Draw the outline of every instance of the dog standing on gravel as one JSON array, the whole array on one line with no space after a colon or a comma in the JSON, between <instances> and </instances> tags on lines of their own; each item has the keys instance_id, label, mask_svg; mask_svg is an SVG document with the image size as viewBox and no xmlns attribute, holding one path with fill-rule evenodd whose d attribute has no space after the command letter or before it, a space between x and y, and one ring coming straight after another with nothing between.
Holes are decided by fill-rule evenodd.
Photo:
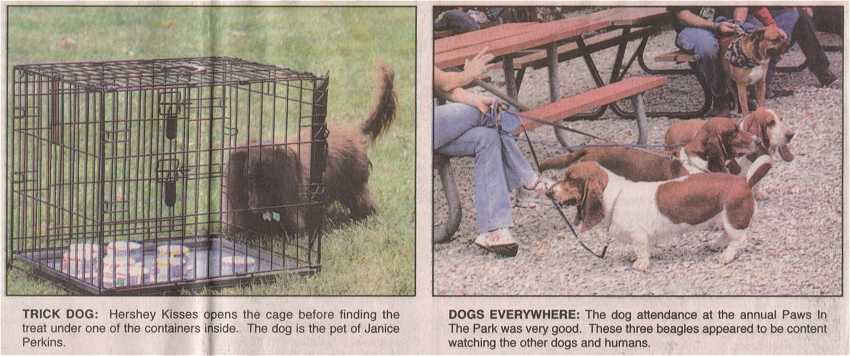
<instances>
[{"instance_id":1,"label":"dog standing on gravel","mask_svg":"<svg viewBox=\"0 0 850 356\"><path fill-rule=\"evenodd\" d=\"M789 145L795 134L789 126L781 121L776 113L772 110L761 107L747 115L736 124L736 119L717 117L710 120L725 121L727 125L737 125L743 131L753 135L761 142L756 151L746 155L746 159L733 158L727 161L727 166L739 167L743 172L748 172L754 162L761 156L768 156L772 158L776 152L782 160L789 162L794 159L794 154L790 151ZM696 139L697 133L701 131L709 120L692 119L673 123L665 134L665 145L686 145ZM759 201L768 198L762 191L754 187L754 192ZM732 174L739 174L733 170Z\"/></svg>"},{"instance_id":2,"label":"dog standing on gravel","mask_svg":"<svg viewBox=\"0 0 850 356\"><path fill-rule=\"evenodd\" d=\"M250 144L234 150L229 156L226 180L228 223L235 228L246 228L265 233L291 233L317 226L323 219L316 206L294 206L303 201L302 196L310 193L302 190L309 186L311 152L309 144L301 146L297 153L292 148L285 145L266 145ZM370 112L359 126L337 125L329 127L327 160L323 180L329 203L336 201L349 210L352 219L361 220L373 214L377 210L368 186L371 163L367 155L368 149L389 127L395 118L397 101L394 89L394 72L391 67L381 64L378 69L378 91ZM301 137L310 137L311 127L302 128Z\"/></svg>"},{"instance_id":3,"label":"dog standing on gravel","mask_svg":"<svg viewBox=\"0 0 850 356\"><path fill-rule=\"evenodd\" d=\"M749 34L732 35L719 38L720 53L718 55L725 70L736 87L739 107L742 114L746 115L749 111L747 86L755 85L756 99L759 107L763 107L766 99L766 76L770 59L787 51L790 44L788 37L775 26L768 26L757 30Z\"/></svg>"},{"instance_id":4,"label":"dog standing on gravel","mask_svg":"<svg viewBox=\"0 0 850 356\"><path fill-rule=\"evenodd\" d=\"M761 142L758 150L747 157L753 162L759 155L772 155L776 152L786 162L792 161L795 157L788 146L796 133L788 125L781 121L778 115L772 110L761 107L745 116L737 125L744 131L758 137ZM709 120L691 119L673 123L665 134L665 145L685 145L694 140L698 133ZM728 118L712 118L716 120L724 120L730 123L735 123L736 119Z\"/></svg>"},{"instance_id":5,"label":"dog standing on gravel","mask_svg":"<svg viewBox=\"0 0 850 356\"><path fill-rule=\"evenodd\" d=\"M750 154L757 149L753 134L744 131L733 122L729 122L721 118L712 118L693 131L687 142L676 143L677 150L669 152L655 152L645 149L612 146L608 147L585 147L564 155L544 160L540 165L540 171L567 167L578 161L594 161L614 173L634 182L661 181L703 172L727 172L727 162L740 155Z\"/></svg>"},{"instance_id":6,"label":"dog standing on gravel","mask_svg":"<svg viewBox=\"0 0 850 356\"><path fill-rule=\"evenodd\" d=\"M769 159L763 156L753 164L755 168L746 178L729 174L713 173L701 173L659 182L634 182L614 173L592 161L575 163L565 171L564 178L550 188L548 195L562 205L573 205L577 207L576 223L582 232L599 225L603 226L608 234L622 238L632 246L637 258L632 267L643 272L649 268L651 249L658 238L692 229L702 228L714 222L721 222L730 242L721 256L721 262L725 264L734 260L738 252L746 244L747 232L756 208L751 189L770 169ZM717 247L723 245L722 239L712 244Z\"/></svg>"}]
</instances>

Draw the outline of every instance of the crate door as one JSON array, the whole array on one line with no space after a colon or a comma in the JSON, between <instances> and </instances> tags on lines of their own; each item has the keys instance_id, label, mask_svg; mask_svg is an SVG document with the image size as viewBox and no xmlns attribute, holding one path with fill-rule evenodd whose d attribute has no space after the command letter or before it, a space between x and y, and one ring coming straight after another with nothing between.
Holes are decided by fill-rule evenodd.
<instances>
[{"instance_id":1,"label":"crate door","mask_svg":"<svg viewBox=\"0 0 850 356\"><path fill-rule=\"evenodd\" d=\"M222 139L221 127L224 115L224 92L222 88L213 86L198 86L159 90L157 96L161 135L158 143L161 147L161 155L157 158L156 181L162 208L160 218L178 223L183 237L205 237L220 230L220 217L216 212L220 211L220 178L222 174L222 153L218 148Z\"/></svg>"},{"instance_id":2,"label":"crate door","mask_svg":"<svg viewBox=\"0 0 850 356\"><path fill-rule=\"evenodd\" d=\"M102 174L99 180L102 192L100 196L104 243L115 240L147 241L178 238L184 235L186 222L185 183L187 169L184 152L187 148L180 133L188 118L185 88L135 90L107 92L104 97L104 115L101 153L103 164Z\"/></svg>"},{"instance_id":3,"label":"crate door","mask_svg":"<svg viewBox=\"0 0 850 356\"><path fill-rule=\"evenodd\" d=\"M181 239L185 237L188 222L187 218L192 212L192 207L188 206L189 197L187 193L187 177L190 172L190 165L189 158L198 148L194 146L189 134L191 105L191 90L187 88L167 88L156 90L156 112L157 118L156 132L151 143L151 147L155 147L157 153L153 158L153 198L156 209L152 210L152 218L156 226L158 238Z\"/></svg>"}]
</instances>

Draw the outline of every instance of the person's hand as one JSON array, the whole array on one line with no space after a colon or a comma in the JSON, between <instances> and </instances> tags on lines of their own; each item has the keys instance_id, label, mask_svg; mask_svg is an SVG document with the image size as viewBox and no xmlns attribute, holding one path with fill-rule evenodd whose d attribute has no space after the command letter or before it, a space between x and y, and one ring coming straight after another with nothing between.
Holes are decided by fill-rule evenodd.
<instances>
[{"instance_id":1,"label":"person's hand","mask_svg":"<svg viewBox=\"0 0 850 356\"><path fill-rule=\"evenodd\" d=\"M474 58L465 60L464 73L467 82L471 82L484 76L485 73L490 69L499 64L497 63L487 65L495 57L491 54L486 52L489 48L485 46Z\"/></svg>"},{"instance_id":2,"label":"person's hand","mask_svg":"<svg viewBox=\"0 0 850 356\"><path fill-rule=\"evenodd\" d=\"M802 11L810 17L813 17L813 9L810 7L801 7L800 10Z\"/></svg>"},{"instance_id":3,"label":"person's hand","mask_svg":"<svg viewBox=\"0 0 850 356\"><path fill-rule=\"evenodd\" d=\"M470 104L474 106L483 113L489 110L490 106L498 102L496 98L474 94L470 94Z\"/></svg>"},{"instance_id":4,"label":"person's hand","mask_svg":"<svg viewBox=\"0 0 850 356\"><path fill-rule=\"evenodd\" d=\"M738 32L739 27L733 22L722 22L715 24L715 32L722 35L733 34Z\"/></svg>"}]
</instances>

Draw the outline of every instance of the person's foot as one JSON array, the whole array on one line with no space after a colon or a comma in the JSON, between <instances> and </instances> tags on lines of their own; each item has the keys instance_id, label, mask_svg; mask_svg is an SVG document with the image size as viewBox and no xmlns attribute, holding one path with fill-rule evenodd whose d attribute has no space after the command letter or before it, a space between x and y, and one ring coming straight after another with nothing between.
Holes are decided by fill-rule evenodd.
<instances>
[{"instance_id":1,"label":"person's foot","mask_svg":"<svg viewBox=\"0 0 850 356\"><path fill-rule=\"evenodd\" d=\"M515 207L524 208L536 208L540 199L546 198L546 193L553 184L553 181L543 176L538 176L531 184L522 186L517 190Z\"/></svg>"},{"instance_id":2,"label":"person's foot","mask_svg":"<svg viewBox=\"0 0 850 356\"><path fill-rule=\"evenodd\" d=\"M476 238L474 242L476 245L490 252L493 252L501 256L512 257L516 256L518 249L518 243L516 242L507 228L503 228L480 234Z\"/></svg>"},{"instance_id":3,"label":"person's foot","mask_svg":"<svg viewBox=\"0 0 850 356\"><path fill-rule=\"evenodd\" d=\"M788 89L768 89L766 95L766 99L771 99L790 96L794 94L794 90Z\"/></svg>"},{"instance_id":4,"label":"person's foot","mask_svg":"<svg viewBox=\"0 0 850 356\"><path fill-rule=\"evenodd\" d=\"M833 73L829 70L826 71L826 72L820 75L817 75L817 78L821 86L825 88L830 86L837 81L838 77Z\"/></svg>"}]
</instances>

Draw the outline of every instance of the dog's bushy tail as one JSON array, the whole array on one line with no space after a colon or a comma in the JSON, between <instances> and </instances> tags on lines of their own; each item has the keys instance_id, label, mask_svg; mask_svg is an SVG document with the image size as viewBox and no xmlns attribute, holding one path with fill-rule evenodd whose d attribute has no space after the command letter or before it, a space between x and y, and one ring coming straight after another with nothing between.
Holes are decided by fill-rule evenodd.
<instances>
[{"instance_id":1,"label":"dog's bushy tail","mask_svg":"<svg viewBox=\"0 0 850 356\"><path fill-rule=\"evenodd\" d=\"M768 172L772 167L772 158L768 155L763 155L757 158L748 169L747 176L747 183L750 188L754 187Z\"/></svg>"},{"instance_id":2,"label":"dog's bushy tail","mask_svg":"<svg viewBox=\"0 0 850 356\"><path fill-rule=\"evenodd\" d=\"M567 154L556 157L547 159L540 163L539 169L541 173L542 172L553 169L565 168L569 166L583 158L588 152L584 149L580 149Z\"/></svg>"},{"instance_id":3,"label":"dog's bushy tail","mask_svg":"<svg viewBox=\"0 0 850 356\"><path fill-rule=\"evenodd\" d=\"M378 86L378 93L373 104L370 112L366 119L362 124L361 129L364 135L369 137L369 143L373 142L383 133L388 129L396 115L397 100L393 85L394 79L394 71L389 65L382 63L378 65L378 78L377 82Z\"/></svg>"}]
</instances>

